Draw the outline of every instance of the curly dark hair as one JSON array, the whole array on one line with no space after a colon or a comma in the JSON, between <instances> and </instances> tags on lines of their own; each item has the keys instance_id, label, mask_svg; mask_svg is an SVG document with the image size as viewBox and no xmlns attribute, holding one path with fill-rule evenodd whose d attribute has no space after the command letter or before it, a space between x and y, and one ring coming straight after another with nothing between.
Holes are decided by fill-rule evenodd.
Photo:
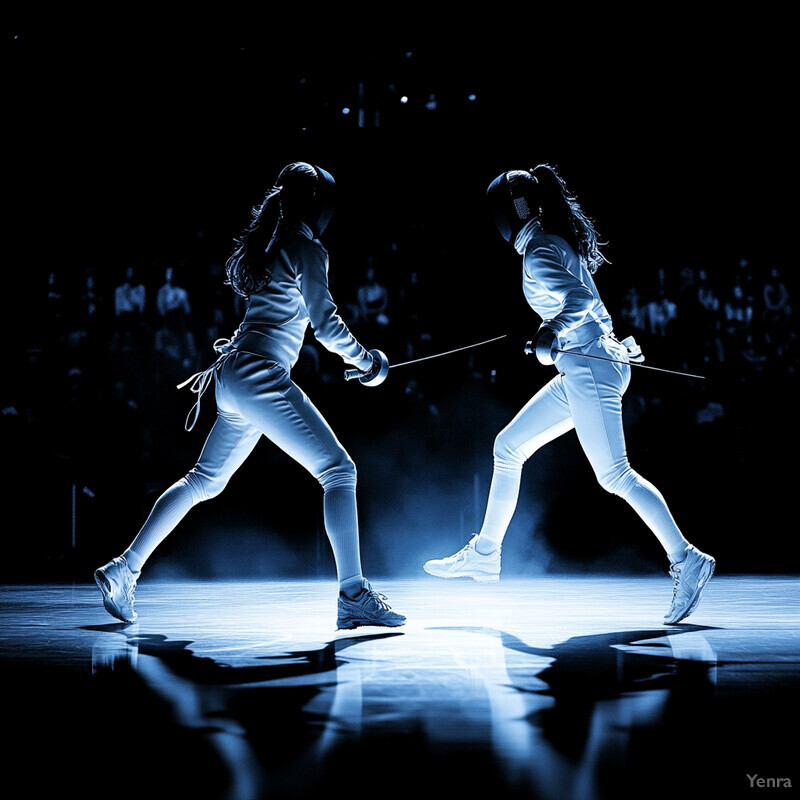
<instances>
[{"instance_id":1,"label":"curly dark hair","mask_svg":"<svg viewBox=\"0 0 800 800\"><path fill-rule=\"evenodd\" d=\"M552 165L541 164L521 175L529 177L526 182L526 194L530 195L530 202L539 208L542 228L565 239L585 262L590 273L595 273L601 264L610 263L601 250L607 243L601 242L593 220L584 213L576 197L568 188L564 180ZM510 174L509 184L515 180Z\"/></svg>"}]
</instances>

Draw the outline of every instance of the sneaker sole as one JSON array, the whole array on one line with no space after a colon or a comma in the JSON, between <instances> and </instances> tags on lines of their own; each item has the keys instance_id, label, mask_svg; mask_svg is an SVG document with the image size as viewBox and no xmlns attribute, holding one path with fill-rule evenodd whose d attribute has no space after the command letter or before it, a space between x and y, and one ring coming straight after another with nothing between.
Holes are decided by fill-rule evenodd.
<instances>
[{"instance_id":1,"label":"sneaker sole","mask_svg":"<svg viewBox=\"0 0 800 800\"><path fill-rule=\"evenodd\" d=\"M705 568L704 573L699 580L696 592L686 611L677 619L671 622L664 621L667 624L678 624L692 614L697 607L701 599L702 593L705 587L713 575L715 570L716 564L715 559L705 563Z\"/></svg>"},{"instance_id":2,"label":"sneaker sole","mask_svg":"<svg viewBox=\"0 0 800 800\"><path fill-rule=\"evenodd\" d=\"M432 571L423 565L424 571L433 576L444 579L452 579L469 578L479 583L498 583L501 576L488 574L484 575L458 574L442 574Z\"/></svg>"},{"instance_id":3,"label":"sneaker sole","mask_svg":"<svg viewBox=\"0 0 800 800\"><path fill-rule=\"evenodd\" d=\"M94 574L95 581L102 594L103 604L106 610L113 616L123 622L128 623L133 623L136 619L128 619L118 611L117 607L112 598L112 586L106 577L98 570Z\"/></svg>"},{"instance_id":4,"label":"sneaker sole","mask_svg":"<svg viewBox=\"0 0 800 800\"><path fill-rule=\"evenodd\" d=\"M337 621L337 630L352 630L361 627L400 627L405 624L405 620L398 622L386 622L360 621L352 620L350 621Z\"/></svg>"}]
</instances>

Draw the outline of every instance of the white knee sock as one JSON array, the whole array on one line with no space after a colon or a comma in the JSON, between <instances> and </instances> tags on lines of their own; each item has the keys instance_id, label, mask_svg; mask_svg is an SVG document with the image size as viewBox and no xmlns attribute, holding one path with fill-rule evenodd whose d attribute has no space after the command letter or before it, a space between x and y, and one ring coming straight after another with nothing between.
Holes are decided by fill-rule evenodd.
<instances>
[{"instance_id":1,"label":"white knee sock","mask_svg":"<svg viewBox=\"0 0 800 800\"><path fill-rule=\"evenodd\" d=\"M487 554L500 547L517 506L520 487L522 468L499 468L495 465L484 518L476 548L478 553Z\"/></svg>"},{"instance_id":2,"label":"white knee sock","mask_svg":"<svg viewBox=\"0 0 800 800\"><path fill-rule=\"evenodd\" d=\"M624 497L631 506L650 529L655 534L671 561L681 560L689 543L684 537L673 518L664 498L656 487L641 476L637 476L632 488Z\"/></svg>"},{"instance_id":3,"label":"white knee sock","mask_svg":"<svg viewBox=\"0 0 800 800\"><path fill-rule=\"evenodd\" d=\"M333 488L325 492L323 502L324 521L327 535L331 544L337 569L337 576L341 589L349 594L356 594L363 578L361 565L360 552L359 530L355 489Z\"/></svg>"},{"instance_id":4,"label":"white knee sock","mask_svg":"<svg viewBox=\"0 0 800 800\"><path fill-rule=\"evenodd\" d=\"M134 573L140 572L144 564L157 547L178 524L194 505L194 496L185 480L181 479L165 491L155 503L144 525L123 555Z\"/></svg>"}]
</instances>

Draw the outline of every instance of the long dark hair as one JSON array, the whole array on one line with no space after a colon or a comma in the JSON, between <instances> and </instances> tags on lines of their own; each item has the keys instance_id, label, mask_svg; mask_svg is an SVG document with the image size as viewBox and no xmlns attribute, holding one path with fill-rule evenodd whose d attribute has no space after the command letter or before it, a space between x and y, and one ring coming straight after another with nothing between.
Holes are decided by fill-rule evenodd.
<instances>
[{"instance_id":1,"label":"long dark hair","mask_svg":"<svg viewBox=\"0 0 800 800\"><path fill-rule=\"evenodd\" d=\"M547 164L541 164L529 171L536 183L536 199L539 205L541 226L544 230L560 236L570 244L584 261L590 273L595 273L601 264L610 262L600 250L606 243L600 241L593 220L584 213L575 195L570 192L565 182L553 167Z\"/></svg>"},{"instance_id":2,"label":"long dark hair","mask_svg":"<svg viewBox=\"0 0 800 800\"><path fill-rule=\"evenodd\" d=\"M279 222L283 219L301 219L307 215L309 199L314 193L314 186L317 180L317 171L313 166L304 162L295 162L283 168L278 177L261 202L252 208L250 223L235 241L235 250L226 262L226 283L239 295L248 298L268 285L272 278L269 268L271 260L270 248Z\"/></svg>"},{"instance_id":3,"label":"long dark hair","mask_svg":"<svg viewBox=\"0 0 800 800\"><path fill-rule=\"evenodd\" d=\"M251 209L251 222L235 241L236 248L226 262L226 284L231 286L234 292L246 298L266 286L271 280L271 274L269 270L269 246L280 218L280 187L274 185L267 193L262 202Z\"/></svg>"}]
</instances>

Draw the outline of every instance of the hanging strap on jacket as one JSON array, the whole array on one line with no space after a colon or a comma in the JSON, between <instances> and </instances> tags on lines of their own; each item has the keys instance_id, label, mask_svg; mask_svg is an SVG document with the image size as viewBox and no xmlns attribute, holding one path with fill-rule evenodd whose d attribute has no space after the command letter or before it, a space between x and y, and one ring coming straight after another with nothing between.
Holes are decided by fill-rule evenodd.
<instances>
[{"instance_id":1,"label":"hanging strap on jacket","mask_svg":"<svg viewBox=\"0 0 800 800\"><path fill-rule=\"evenodd\" d=\"M213 348L219 355L216 361L205 369L192 375L176 387L180 390L190 384L190 391L198 396L187 416L185 427L185 431L191 431L195 425L199 416L202 397L212 380L215 371L221 367L228 355L232 352L231 339L221 338L214 342Z\"/></svg>"}]
</instances>

